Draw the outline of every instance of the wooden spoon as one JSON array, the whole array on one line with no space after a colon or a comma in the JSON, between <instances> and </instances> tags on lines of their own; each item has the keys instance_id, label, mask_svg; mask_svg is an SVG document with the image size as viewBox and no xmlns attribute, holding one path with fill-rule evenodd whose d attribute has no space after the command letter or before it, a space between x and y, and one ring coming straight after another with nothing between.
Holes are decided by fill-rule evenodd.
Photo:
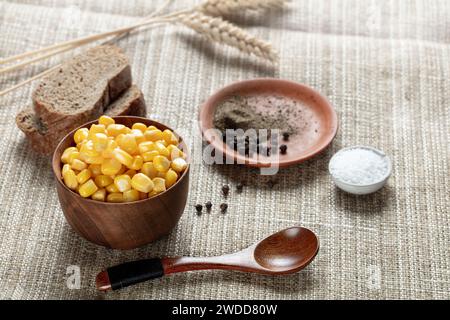
<instances>
[{"instance_id":1,"label":"wooden spoon","mask_svg":"<svg viewBox=\"0 0 450 320\"><path fill-rule=\"evenodd\" d=\"M319 242L315 234L306 228L298 227L292 227L278 232L239 252L213 257L184 257L148 259L125 263L108 269L99 273L96 278L96 285L99 291L117 290L141 282L175 273L198 270L216 269L233 270L271 275L279 275L295 273L306 267L315 257L319 249Z\"/></svg>"}]
</instances>

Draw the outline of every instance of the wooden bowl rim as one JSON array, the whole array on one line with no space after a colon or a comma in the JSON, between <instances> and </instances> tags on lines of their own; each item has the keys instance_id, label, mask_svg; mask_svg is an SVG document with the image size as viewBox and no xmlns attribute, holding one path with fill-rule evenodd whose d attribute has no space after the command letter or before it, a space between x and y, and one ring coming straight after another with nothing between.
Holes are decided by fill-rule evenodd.
<instances>
[{"instance_id":1,"label":"wooden bowl rim","mask_svg":"<svg viewBox=\"0 0 450 320\"><path fill-rule=\"evenodd\" d=\"M52 169L53 173L56 178L57 182L67 191L72 193L77 196L80 200L85 201L89 203L102 204L109 206L120 205L124 206L134 204L139 204L147 201L154 200L172 190L181 180L185 178L190 168L190 158L188 148L184 140L181 136L177 134L181 141L180 142L185 148L183 148L183 152L186 154L187 166L183 173L173 185L164 191L150 198L129 202L122 202L118 203L94 200L89 198L83 198L77 193L67 187L62 180L62 179L55 171L55 167L61 168L61 159L57 158L56 154L60 147L67 139L72 138L74 133L79 129L86 127L98 122L98 118L97 120L90 121L74 129L62 138L55 149L53 153L52 160ZM160 129L160 125L176 133L172 128L158 121L143 117L133 116L114 116L113 119L124 118L140 120L151 121L153 125Z\"/></svg>"},{"instance_id":2,"label":"wooden bowl rim","mask_svg":"<svg viewBox=\"0 0 450 320\"><path fill-rule=\"evenodd\" d=\"M206 125L206 109L216 107L223 97L229 96L233 92L238 91L243 88L259 83L270 84L275 87L279 87L285 85L295 87L299 90L307 92L317 98L327 111L330 118L331 130L327 133L325 141L317 145L315 149L306 154L299 156L295 159L278 161L277 166L281 168L286 167L303 162L323 152L332 142L336 136L339 128L339 123L336 111L326 97L315 89L304 84L289 80L268 77L264 78L257 78L233 82L221 88L207 98L205 102L200 105L199 114L199 124L201 133L208 143L228 157L241 161L247 166L260 168L273 166L276 162L260 162L241 155L224 144L221 139L212 139L211 135L206 134L207 130L212 129Z\"/></svg>"}]
</instances>

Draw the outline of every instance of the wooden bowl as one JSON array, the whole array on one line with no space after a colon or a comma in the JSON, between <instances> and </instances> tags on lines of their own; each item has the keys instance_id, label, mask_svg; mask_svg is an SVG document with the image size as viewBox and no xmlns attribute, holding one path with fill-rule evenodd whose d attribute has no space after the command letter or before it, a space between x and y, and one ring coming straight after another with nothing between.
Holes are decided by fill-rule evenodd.
<instances>
[{"instance_id":1,"label":"wooden bowl","mask_svg":"<svg viewBox=\"0 0 450 320\"><path fill-rule=\"evenodd\" d=\"M62 180L61 169L62 165L60 159L63 152L67 147L74 146L73 135L79 128L89 127L98 121L91 121L74 130L64 137L55 150L52 161L52 165L56 180L56 188L62 209L68 223L76 232L86 239L96 244L116 249L132 249L152 242L168 234L175 226L179 220L184 210L188 196L189 178L189 165L175 184L162 193L150 198L138 201L125 203L109 203L83 198L78 194L66 187ZM153 125L162 130L171 128L157 122L141 117L121 116L114 118L117 123L131 127L134 123L139 122L149 125ZM180 136L180 147L189 157L186 145Z\"/></svg>"},{"instance_id":2,"label":"wooden bowl","mask_svg":"<svg viewBox=\"0 0 450 320\"><path fill-rule=\"evenodd\" d=\"M336 135L338 127L338 119L334 109L325 97L315 90L305 85L291 81L272 78L260 78L235 82L221 89L208 98L201 106L199 114L200 128L206 141L213 146L215 150L220 152L230 159L234 159L234 163L240 163L254 167L287 167L304 161L313 157L323 151L332 141ZM250 157L239 153L226 145L219 134L214 130L214 115L216 110L224 101L233 96L256 97L263 99L268 96L286 98L295 102L298 112L297 116L291 116L291 124L298 129L298 134L290 137L288 141L280 141L280 143L288 146L286 154L272 153L268 156L256 154ZM279 108L283 108L283 101L276 98L270 104L260 103L254 106L261 114L269 115L277 112Z\"/></svg>"}]
</instances>

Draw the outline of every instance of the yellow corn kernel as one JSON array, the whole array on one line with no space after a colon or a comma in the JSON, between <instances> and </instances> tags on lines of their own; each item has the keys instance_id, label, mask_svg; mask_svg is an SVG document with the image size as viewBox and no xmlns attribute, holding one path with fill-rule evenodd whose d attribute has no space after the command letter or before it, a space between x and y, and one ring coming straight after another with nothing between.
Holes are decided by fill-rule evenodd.
<instances>
[{"instance_id":1,"label":"yellow corn kernel","mask_svg":"<svg viewBox=\"0 0 450 320\"><path fill-rule=\"evenodd\" d=\"M113 140L109 140L107 144L107 146L105 150L101 153L101 156L104 158L112 158L112 154L113 150L117 148L118 146L117 142Z\"/></svg>"},{"instance_id":2,"label":"yellow corn kernel","mask_svg":"<svg viewBox=\"0 0 450 320\"><path fill-rule=\"evenodd\" d=\"M65 149L61 157L61 159L62 163L66 164L69 163L68 160L71 153L76 152L78 151L76 147L70 147L66 149Z\"/></svg>"},{"instance_id":3,"label":"yellow corn kernel","mask_svg":"<svg viewBox=\"0 0 450 320\"><path fill-rule=\"evenodd\" d=\"M76 170L81 171L87 168L87 164L81 160L77 159L74 159L71 164L71 168Z\"/></svg>"},{"instance_id":4,"label":"yellow corn kernel","mask_svg":"<svg viewBox=\"0 0 450 320\"><path fill-rule=\"evenodd\" d=\"M72 169L68 169L67 171L66 169L64 176L63 174L63 179L65 184L69 189L76 190L78 186L78 183L77 178L75 173Z\"/></svg>"},{"instance_id":5,"label":"yellow corn kernel","mask_svg":"<svg viewBox=\"0 0 450 320\"><path fill-rule=\"evenodd\" d=\"M124 135L124 133L121 133L119 134L115 137L113 137L117 144L118 144L118 146L121 141Z\"/></svg>"},{"instance_id":6,"label":"yellow corn kernel","mask_svg":"<svg viewBox=\"0 0 450 320\"><path fill-rule=\"evenodd\" d=\"M136 129L142 132L143 133L147 130L147 126L145 124L141 123L135 123L132 125L132 129Z\"/></svg>"},{"instance_id":7,"label":"yellow corn kernel","mask_svg":"<svg viewBox=\"0 0 450 320\"><path fill-rule=\"evenodd\" d=\"M121 149L130 154L134 154L138 152L138 146L134 135L132 134L124 134L119 137L117 136L116 141Z\"/></svg>"},{"instance_id":8,"label":"yellow corn kernel","mask_svg":"<svg viewBox=\"0 0 450 320\"><path fill-rule=\"evenodd\" d=\"M90 164L88 167L88 168L91 172L92 176L95 177L99 175L101 175L101 165L99 164Z\"/></svg>"},{"instance_id":9,"label":"yellow corn kernel","mask_svg":"<svg viewBox=\"0 0 450 320\"><path fill-rule=\"evenodd\" d=\"M132 189L130 190L126 190L128 191L123 192L123 201L126 202L130 202L140 200L140 196L139 191Z\"/></svg>"},{"instance_id":10,"label":"yellow corn kernel","mask_svg":"<svg viewBox=\"0 0 450 320\"><path fill-rule=\"evenodd\" d=\"M83 184L88 180L90 179L92 175L89 169L83 169L77 176L77 180L79 184Z\"/></svg>"},{"instance_id":11,"label":"yellow corn kernel","mask_svg":"<svg viewBox=\"0 0 450 320\"><path fill-rule=\"evenodd\" d=\"M94 180L95 180L96 185L102 188L107 186L113 183L113 179L109 176L105 175L99 175L97 176L96 176Z\"/></svg>"},{"instance_id":12,"label":"yellow corn kernel","mask_svg":"<svg viewBox=\"0 0 450 320\"><path fill-rule=\"evenodd\" d=\"M164 145L162 141L159 141L155 143L155 147L159 154L165 157L169 157L170 155L170 153L168 149Z\"/></svg>"},{"instance_id":13,"label":"yellow corn kernel","mask_svg":"<svg viewBox=\"0 0 450 320\"><path fill-rule=\"evenodd\" d=\"M107 126L107 135L115 137L119 135L119 134L123 134L127 131L125 126L121 124L111 124Z\"/></svg>"},{"instance_id":14,"label":"yellow corn kernel","mask_svg":"<svg viewBox=\"0 0 450 320\"><path fill-rule=\"evenodd\" d=\"M167 148L169 152L169 158L172 160L176 158L183 157L184 157L184 153L176 146L171 144L172 145L167 146Z\"/></svg>"},{"instance_id":15,"label":"yellow corn kernel","mask_svg":"<svg viewBox=\"0 0 450 320\"><path fill-rule=\"evenodd\" d=\"M166 157L159 155L154 157L153 162L155 169L160 172L166 172L170 167L170 162Z\"/></svg>"},{"instance_id":16,"label":"yellow corn kernel","mask_svg":"<svg viewBox=\"0 0 450 320\"><path fill-rule=\"evenodd\" d=\"M100 188L102 189L98 189L94 194L92 194L91 198L94 200L101 201L105 201L106 197L106 190L104 188Z\"/></svg>"},{"instance_id":17,"label":"yellow corn kernel","mask_svg":"<svg viewBox=\"0 0 450 320\"><path fill-rule=\"evenodd\" d=\"M80 154L80 159L87 163L88 164L92 164L101 165L103 162L104 158L101 156L92 156L94 157L87 156L83 154Z\"/></svg>"},{"instance_id":18,"label":"yellow corn kernel","mask_svg":"<svg viewBox=\"0 0 450 320\"><path fill-rule=\"evenodd\" d=\"M144 133L144 135L147 141L151 141L155 142L163 139L163 135L161 130L157 129L147 129Z\"/></svg>"},{"instance_id":19,"label":"yellow corn kernel","mask_svg":"<svg viewBox=\"0 0 450 320\"><path fill-rule=\"evenodd\" d=\"M156 146L155 146L154 142L150 141L146 141L139 144L138 147L140 153L143 154L150 151L156 150Z\"/></svg>"},{"instance_id":20,"label":"yellow corn kernel","mask_svg":"<svg viewBox=\"0 0 450 320\"><path fill-rule=\"evenodd\" d=\"M128 169L127 167L122 165L122 166L118 173L117 172L115 176L124 174Z\"/></svg>"},{"instance_id":21,"label":"yellow corn kernel","mask_svg":"<svg viewBox=\"0 0 450 320\"><path fill-rule=\"evenodd\" d=\"M131 168L130 167L133 163L133 157L127 152L126 151L119 148L117 148L113 150L112 154L114 159L116 160L127 167Z\"/></svg>"},{"instance_id":22,"label":"yellow corn kernel","mask_svg":"<svg viewBox=\"0 0 450 320\"><path fill-rule=\"evenodd\" d=\"M92 179L89 179L88 181L81 185L78 191L81 196L85 198L92 196L98 189L97 185L96 185Z\"/></svg>"},{"instance_id":23,"label":"yellow corn kernel","mask_svg":"<svg viewBox=\"0 0 450 320\"><path fill-rule=\"evenodd\" d=\"M101 124L92 124L89 130L88 139L92 139L95 134L98 133L102 133L106 134L106 129L105 125Z\"/></svg>"},{"instance_id":24,"label":"yellow corn kernel","mask_svg":"<svg viewBox=\"0 0 450 320\"><path fill-rule=\"evenodd\" d=\"M114 175L118 173L121 169L122 168L122 164L117 160L114 158L110 158L112 159L105 159L101 165L101 172L105 175Z\"/></svg>"},{"instance_id":25,"label":"yellow corn kernel","mask_svg":"<svg viewBox=\"0 0 450 320\"><path fill-rule=\"evenodd\" d=\"M168 145L168 143L164 140L159 140L156 142L158 142L165 147L169 146Z\"/></svg>"},{"instance_id":26,"label":"yellow corn kernel","mask_svg":"<svg viewBox=\"0 0 450 320\"><path fill-rule=\"evenodd\" d=\"M182 158L177 158L173 160L171 164L172 170L173 168L176 172L180 172L184 170L187 166L187 162Z\"/></svg>"},{"instance_id":27,"label":"yellow corn kernel","mask_svg":"<svg viewBox=\"0 0 450 320\"><path fill-rule=\"evenodd\" d=\"M114 178L114 183L117 188L120 192L124 192L131 189L131 180L130 176L126 175L119 175Z\"/></svg>"},{"instance_id":28,"label":"yellow corn kernel","mask_svg":"<svg viewBox=\"0 0 450 320\"><path fill-rule=\"evenodd\" d=\"M80 156L80 152L76 151L75 151L71 153L70 153L68 157L68 163L70 164L76 159L80 159L81 161Z\"/></svg>"},{"instance_id":29,"label":"yellow corn kernel","mask_svg":"<svg viewBox=\"0 0 450 320\"><path fill-rule=\"evenodd\" d=\"M131 133L135 138L137 144L139 145L141 143L146 141L145 137L142 131L141 131L137 129L133 129L132 128Z\"/></svg>"},{"instance_id":30,"label":"yellow corn kernel","mask_svg":"<svg viewBox=\"0 0 450 320\"><path fill-rule=\"evenodd\" d=\"M104 133L97 133L92 136L93 145L95 150L95 151L100 152L104 151L107 148L109 140L107 135Z\"/></svg>"},{"instance_id":31,"label":"yellow corn kernel","mask_svg":"<svg viewBox=\"0 0 450 320\"><path fill-rule=\"evenodd\" d=\"M157 171L156 177L162 178L166 178L165 177L166 172L163 172Z\"/></svg>"},{"instance_id":32,"label":"yellow corn kernel","mask_svg":"<svg viewBox=\"0 0 450 320\"><path fill-rule=\"evenodd\" d=\"M167 142L167 144L178 144L178 139L177 137L171 130L167 129L163 131L163 140Z\"/></svg>"},{"instance_id":33,"label":"yellow corn kernel","mask_svg":"<svg viewBox=\"0 0 450 320\"><path fill-rule=\"evenodd\" d=\"M131 184L134 189L138 191L147 193L153 190L154 185L152 180L149 177L142 173L137 173L131 180Z\"/></svg>"},{"instance_id":34,"label":"yellow corn kernel","mask_svg":"<svg viewBox=\"0 0 450 320\"><path fill-rule=\"evenodd\" d=\"M142 167L140 171L142 173L146 175L150 178L152 178L156 177L157 171L154 166L152 162L145 162Z\"/></svg>"},{"instance_id":35,"label":"yellow corn kernel","mask_svg":"<svg viewBox=\"0 0 450 320\"><path fill-rule=\"evenodd\" d=\"M165 179L163 178L158 177L153 179L152 179L154 186L152 193L153 192L160 193L165 191L166 190Z\"/></svg>"},{"instance_id":36,"label":"yellow corn kernel","mask_svg":"<svg viewBox=\"0 0 450 320\"><path fill-rule=\"evenodd\" d=\"M61 175L64 176L67 171L70 170L71 170L71 168L69 164L64 164L61 172Z\"/></svg>"},{"instance_id":37,"label":"yellow corn kernel","mask_svg":"<svg viewBox=\"0 0 450 320\"><path fill-rule=\"evenodd\" d=\"M108 202L117 203L124 202L123 195L122 193L115 192L107 195L106 201Z\"/></svg>"},{"instance_id":38,"label":"yellow corn kernel","mask_svg":"<svg viewBox=\"0 0 450 320\"><path fill-rule=\"evenodd\" d=\"M154 150L150 151L149 151L142 154L142 156L144 160L144 162L148 162L153 161L154 158L159 155L158 151Z\"/></svg>"},{"instance_id":39,"label":"yellow corn kernel","mask_svg":"<svg viewBox=\"0 0 450 320\"><path fill-rule=\"evenodd\" d=\"M143 157L138 155L133 158L133 162L129 168L135 170L139 170L141 169L144 162Z\"/></svg>"},{"instance_id":40,"label":"yellow corn kernel","mask_svg":"<svg viewBox=\"0 0 450 320\"><path fill-rule=\"evenodd\" d=\"M107 186L106 186L105 190L106 189L108 193L119 193L119 191L115 184L113 183L111 184Z\"/></svg>"},{"instance_id":41,"label":"yellow corn kernel","mask_svg":"<svg viewBox=\"0 0 450 320\"><path fill-rule=\"evenodd\" d=\"M85 128L81 128L77 130L74 135L74 142L77 144L82 142L88 138L89 133L89 129Z\"/></svg>"},{"instance_id":42,"label":"yellow corn kernel","mask_svg":"<svg viewBox=\"0 0 450 320\"><path fill-rule=\"evenodd\" d=\"M139 144L146 141L144 135L141 130L133 129L130 134L132 134L136 140L136 142L139 146Z\"/></svg>"},{"instance_id":43,"label":"yellow corn kernel","mask_svg":"<svg viewBox=\"0 0 450 320\"><path fill-rule=\"evenodd\" d=\"M166 172L165 177L166 187L168 188L175 184L178 178L178 176L176 172L174 170L170 169Z\"/></svg>"},{"instance_id":44,"label":"yellow corn kernel","mask_svg":"<svg viewBox=\"0 0 450 320\"><path fill-rule=\"evenodd\" d=\"M131 178L137 173L136 170L130 169L123 173L123 174L127 175Z\"/></svg>"},{"instance_id":45,"label":"yellow corn kernel","mask_svg":"<svg viewBox=\"0 0 450 320\"><path fill-rule=\"evenodd\" d=\"M108 116L104 115L103 115L99 118L98 122L106 127L107 127L111 124L115 124L115 120L112 118Z\"/></svg>"},{"instance_id":46,"label":"yellow corn kernel","mask_svg":"<svg viewBox=\"0 0 450 320\"><path fill-rule=\"evenodd\" d=\"M100 153L95 150L93 141L91 140L89 140L87 141L81 145L80 150L80 154L82 154L82 157L96 157L100 155Z\"/></svg>"}]
</instances>

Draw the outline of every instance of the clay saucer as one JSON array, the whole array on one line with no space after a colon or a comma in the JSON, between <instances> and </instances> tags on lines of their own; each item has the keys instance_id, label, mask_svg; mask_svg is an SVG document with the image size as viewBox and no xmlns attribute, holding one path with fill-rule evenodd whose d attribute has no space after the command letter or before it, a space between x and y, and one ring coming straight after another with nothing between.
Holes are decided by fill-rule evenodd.
<instances>
[{"instance_id":1,"label":"clay saucer","mask_svg":"<svg viewBox=\"0 0 450 320\"><path fill-rule=\"evenodd\" d=\"M324 96L311 88L305 85L290 81L271 78L262 78L236 82L221 89L207 99L200 109L199 119L202 133L207 142L218 152L222 152L227 158L232 159L237 163L241 163L254 167L264 167L275 166L284 167L296 164L306 160L316 155L325 149L332 141L337 133L338 123L336 112ZM279 150L272 150L270 157L259 154L248 156L239 153L224 143L219 131L214 129L213 119L216 109L226 100L237 96L244 97L248 99L258 112L264 115L272 116L281 108L290 108L287 117L290 126L295 129L295 133L290 135L288 141L283 141L281 136L279 144L287 145L287 154L280 154ZM279 129L282 133L284 128L267 128L271 129Z\"/></svg>"}]
</instances>

